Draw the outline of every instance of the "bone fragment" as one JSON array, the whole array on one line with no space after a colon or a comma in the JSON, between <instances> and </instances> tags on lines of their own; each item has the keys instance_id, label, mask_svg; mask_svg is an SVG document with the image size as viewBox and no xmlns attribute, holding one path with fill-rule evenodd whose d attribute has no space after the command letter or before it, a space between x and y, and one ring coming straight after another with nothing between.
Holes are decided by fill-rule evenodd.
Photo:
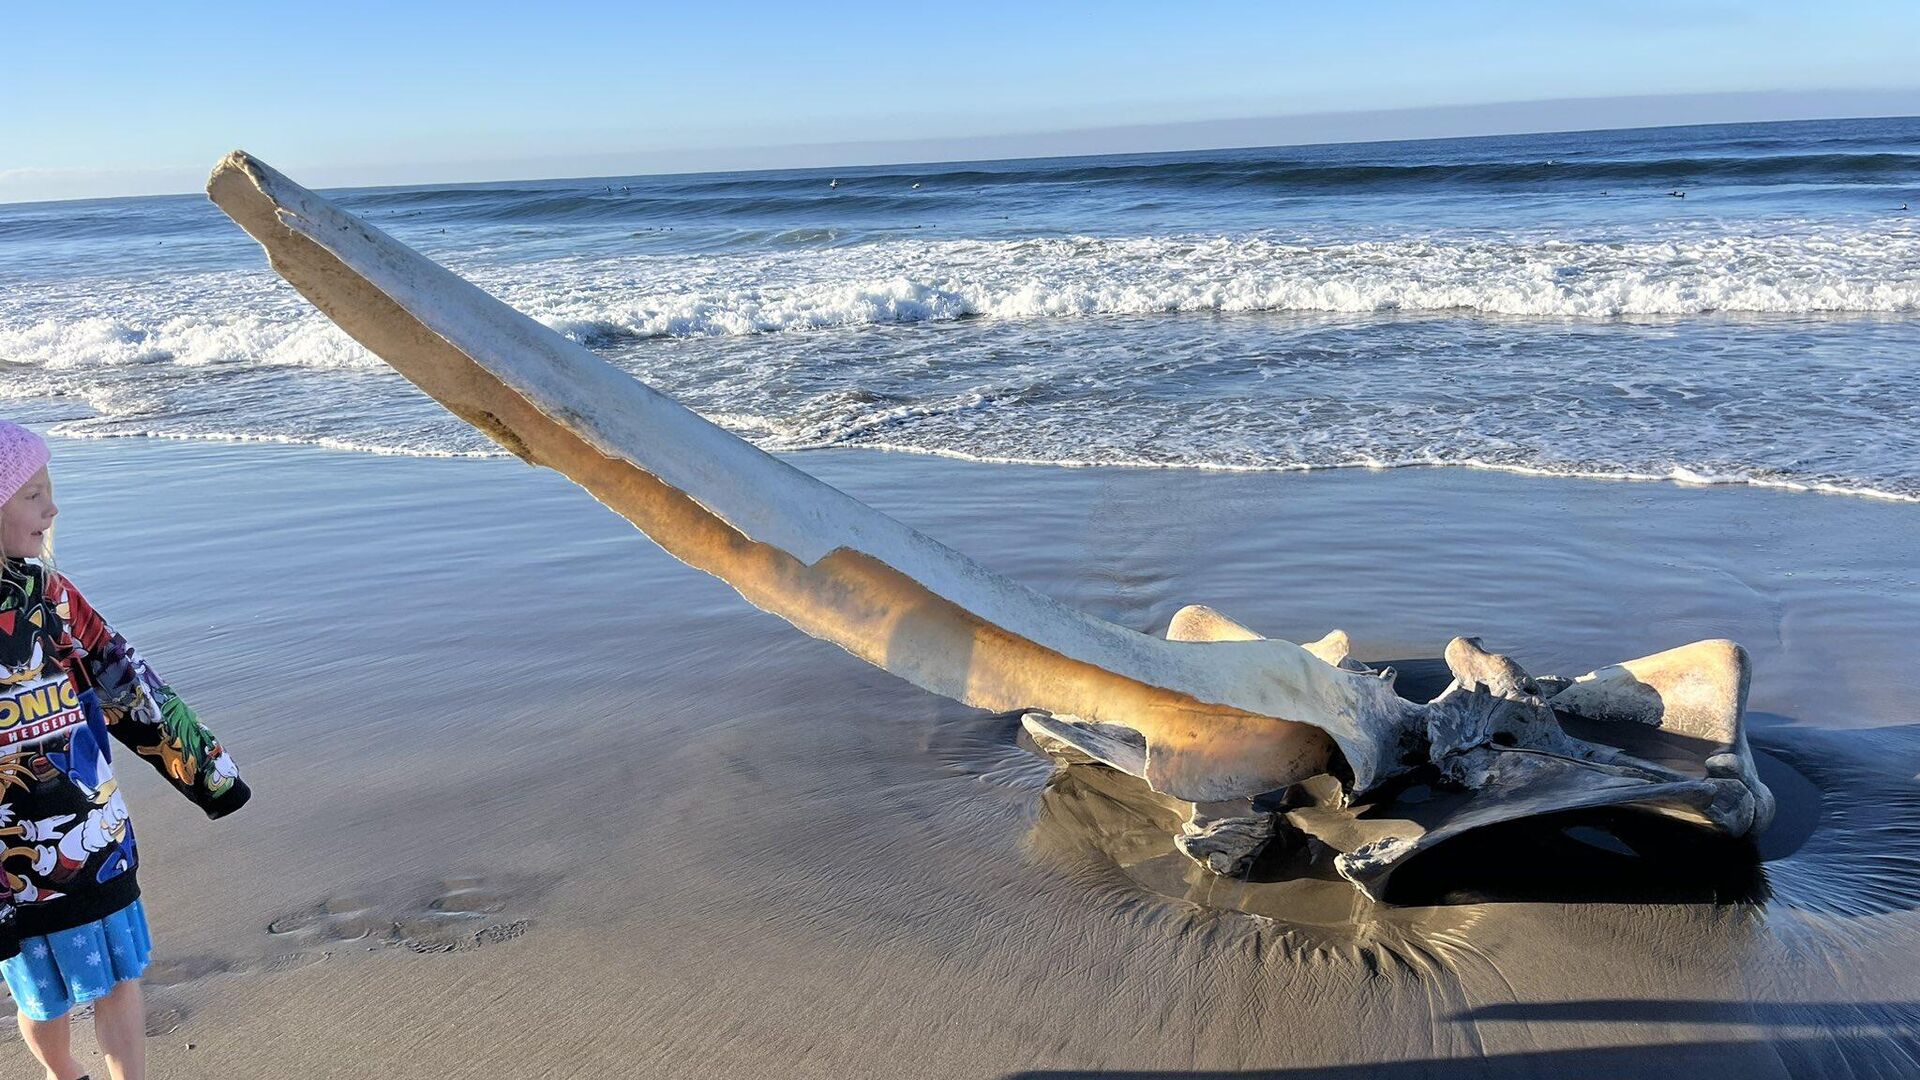
<instances>
[{"instance_id":1,"label":"bone fragment","mask_svg":"<svg viewBox=\"0 0 1920 1080\"><path fill-rule=\"evenodd\" d=\"M1211 608L1203 605L1193 604L1179 609L1172 618L1166 635L1169 640L1197 642L1206 641L1247 641L1262 640L1263 636L1240 624Z\"/></svg>"},{"instance_id":2,"label":"bone fragment","mask_svg":"<svg viewBox=\"0 0 1920 1080\"><path fill-rule=\"evenodd\" d=\"M1774 817L1775 800L1758 776L1743 724L1751 675L1751 660L1745 649L1730 640L1718 639L1698 642L1589 672L1550 697L1551 708L1593 721L1643 724L1704 745L1705 769L1709 776L1738 779L1755 794L1753 830L1764 830Z\"/></svg>"},{"instance_id":3,"label":"bone fragment","mask_svg":"<svg viewBox=\"0 0 1920 1080\"><path fill-rule=\"evenodd\" d=\"M1192 604L1179 609L1171 619L1166 636L1170 641L1243 641L1266 640L1263 636L1206 605ZM1316 641L1302 644L1301 648L1330 665L1349 671L1366 673L1375 670L1352 658L1349 636L1343 631L1335 629Z\"/></svg>"},{"instance_id":4,"label":"bone fragment","mask_svg":"<svg viewBox=\"0 0 1920 1080\"><path fill-rule=\"evenodd\" d=\"M1188 820L1183 823L1173 840L1180 851L1215 874L1233 877L1245 876L1259 856L1273 840L1277 826L1277 813L1256 808L1252 801L1244 799L1221 803L1195 804Z\"/></svg>"},{"instance_id":5,"label":"bone fragment","mask_svg":"<svg viewBox=\"0 0 1920 1080\"><path fill-rule=\"evenodd\" d=\"M1212 872L1225 876L1243 876L1273 839L1278 825L1276 811L1256 806L1253 798L1201 803L1171 800L1186 815L1173 839L1177 849ZM1023 729L1039 748L1062 767L1102 765L1141 779L1145 775L1145 749L1136 732L1108 725L1089 724L1030 711L1022 716Z\"/></svg>"},{"instance_id":6,"label":"bone fragment","mask_svg":"<svg viewBox=\"0 0 1920 1080\"><path fill-rule=\"evenodd\" d=\"M1736 740L1747 699L1751 662L1744 649L1728 640L1707 640L1609 666L1579 677L1550 699L1556 709L1597 720L1637 722L1694 738L1730 745Z\"/></svg>"}]
</instances>

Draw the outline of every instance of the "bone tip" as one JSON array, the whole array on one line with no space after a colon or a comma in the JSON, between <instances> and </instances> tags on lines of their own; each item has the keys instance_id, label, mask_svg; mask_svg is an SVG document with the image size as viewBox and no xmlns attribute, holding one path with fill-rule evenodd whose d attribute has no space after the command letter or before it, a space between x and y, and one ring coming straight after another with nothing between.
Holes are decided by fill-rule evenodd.
<instances>
[{"instance_id":1,"label":"bone tip","mask_svg":"<svg viewBox=\"0 0 1920 1080\"><path fill-rule=\"evenodd\" d=\"M227 154L218 162L209 175L206 190L210 197L214 196L217 188L230 178L240 178L253 188L265 188L264 175L269 169L246 150L236 149Z\"/></svg>"},{"instance_id":2,"label":"bone tip","mask_svg":"<svg viewBox=\"0 0 1920 1080\"><path fill-rule=\"evenodd\" d=\"M1201 604L1189 604L1176 611L1170 620L1166 633L1167 640L1195 642L1200 641L1211 642L1259 639L1260 635L1230 619L1213 609Z\"/></svg>"},{"instance_id":3,"label":"bone tip","mask_svg":"<svg viewBox=\"0 0 1920 1080\"><path fill-rule=\"evenodd\" d=\"M1344 654L1351 651L1351 642L1350 637L1345 631L1334 628L1313 644Z\"/></svg>"},{"instance_id":4,"label":"bone tip","mask_svg":"<svg viewBox=\"0 0 1920 1080\"><path fill-rule=\"evenodd\" d=\"M1713 639L1704 643L1712 648L1722 659L1727 668L1732 674L1743 712L1746 694L1752 675L1752 665L1751 656L1745 648L1736 642L1729 639Z\"/></svg>"},{"instance_id":5,"label":"bone tip","mask_svg":"<svg viewBox=\"0 0 1920 1080\"><path fill-rule=\"evenodd\" d=\"M1752 664L1750 655L1744 647L1732 640L1722 638L1698 641L1661 655L1678 657L1689 667L1697 670L1722 672L1728 674L1743 691L1751 677Z\"/></svg>"},{"instance_id":6,"label":"bone tip","mask_svg":"<svg viewBox=\"0 0 1920 1080\"><path fill-rule=\"evenodd\" d=\"M1743 646L1733 640L1732 639L1711 639L1701 644L1727 655L1731 661L1744 667L1750 664L1750 656Z\"/></svg>"},{"instance_id":7,"label":"bone tip","mask_svg":"<svg viewBox=\"0 0 1920 1080\"><path fill-rule=\"evenodd\" d=\"M1200 604L1188 604L1178 609L1171 618L1169 626L1170 630L1175 627L1183 627L1196 621L1218 617L1218 613L1206 605Z\"/></svg>"},{"instance_id":8,"label":"bone tip","mask_svg":"<svg viewBox=\"0 0 1920 1080\"><path fill-rule=\"evenodd\" d=\"M257 163L251 154L241 149L235 149L222 157L212 170L209 177L209 185L225 174L233 172L251 173Z\"/></svg>"}]
</instances>

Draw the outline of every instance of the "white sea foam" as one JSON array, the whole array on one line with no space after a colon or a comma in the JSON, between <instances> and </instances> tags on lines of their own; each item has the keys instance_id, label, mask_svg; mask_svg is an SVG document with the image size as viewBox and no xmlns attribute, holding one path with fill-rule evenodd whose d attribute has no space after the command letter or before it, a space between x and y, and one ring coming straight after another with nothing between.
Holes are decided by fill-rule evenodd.
<instances>
[{"instance_id":1,"label":"white sea foam","mask_svg":"<svg viewBox=\"0 0 1920 1080\"><path fill-rule=\"evenodd\" d=\"M1906 230L1759 237L1717 235L1632 243L1578 244L1548 239L1397 240L1312 246L1260 238L1156 238L891 243L823 253L710 260L692 275L661 265L651 275L573 283L572 288L517 290L550 325L582 338L720 335L979 317L1006 319L1193 312L1455 312L1590 319L1735 313L1913 312L1920 309L1920 235Z\"/></svg>"},{"instance_id":2,"label":"white sea foam","mask_svg":"<svg viewBox=\"0 0 1920 1080\"><path fill-rule=\"evenodd\" d=\"M186 431L166 429L143 430L135 426L117 425L107 429L72 422L53 425L49 430L56 436L81 439L101 439L135 437L190 442L256 443L274 445L301 446L385 456L451 459L458 458L494 458L511 456L505 451L497 449L448 449L417 445L395 445L326 436L306 436L213 430Z\"/></svg>"},{"instance_id":3,"label":"white sea foam","mask_svg":"<svg viewBox=\"0 0 1920 1080\"><path fill-rule=\"evenodd\" d=\"M1256 236L900 241L824 250L562 260L524 266L470 268L479 283L590 346L614 339L743 335L982 317L1007 320L1197 312L1461 313L1587 319L1714 314L1920 312L1920 230L1897 224L1879 230L1824 226L1760 237L1701 231L1633 242L1579 243L1543 236L1426 238L1309 244ZM0 361L54 369L165 363L193 366L248 364L326 368L374 367L378 363L318 314L256 274L196 274L145 287L92 288L20 286L25 297L0 305Z\"/></svg>"},{"instance_id":4,"label":"white sea foam","mask_svg":"<svg viewBox=\"0 0 1920 1080\"><path fill-rule=\"evenodd\" d=\"M1746 486L1797 492L1859 497L1891 502L1920 504L1920 494L1883 490L1862 484L1798 481L1730 471L1708 475L1679 465L1665 473L1574 466L1550 467L1485 460L1469 456L1453 459L1432 455L1395 459L1363 457L1342 461L1243 464L1203 461L1172 462L1139 460L1122 455L1107 457L1069 458L976 453L952 448L878 442L856 443L858 449L919 454L989 464L1085 468L1183 469L1204 472L1310 472L1352 470L1387 471L1403 469L1456 468L1550 478L1631 482L1668 482L1689 486ZM800 449L829 449L830 444Z\"/></svg>"},{"instance_id":5,"label":"white sea foam","mask_svg":"<svg viewBox=\"0 0 1920 1080\"><path fill-rule=\"evenodd\" d=\"M1860 498L1920 505L1920 494L1882 490L1868 485L1794 480L1736 472L1705 473L1679 465L1665 473L1571 466L1546 467L1465 457L1453 459L1430 455L1396 459L1362 457L1344 461L1301 461L1246 464L1206 461L1148 461L1121 455L1074 458L974 452L958 448L877 441L843 442L828 437L810 442L782 438L756 438L766 449L782 454L837 449L925 455L986 464L1080 468L1173 469L1207 472L1313 472L1354 470L1387 471L1404 469L1455 468L1559 479L1630 482L1674 483L1686 486L1739 486ZM218 431L144 430L123 424L104 429L82 423L63 423L49 428L57 436L91 439L143 437L185 441L256 443L312 447L385 456L437 458L499 458L509 456L505 450L372 442L323 436L305 436ZM783 427L764 418L733 415L713 415L708 418L750 438L754 430L766 431Z\"/></svg>"},{"instance_id":6,"label":"white sea foam","mask_svg":"<svg viewBox=\"0 0 1920 1080\"><path fill-rule=\"evenodd\" d=\"M0 326L0 361L53 371L122 367L165 363L189 368L223 365L374 369L385 366L330 322L312 313L277 317L241 310L209 316L195 314L169 315L147 320L135 315L91 315L73 319L43 319L17 327Z\"/></svg>"},{"instance_id":7,"label":"white sea foam","mask_svg":"<svg viewBox=\"0 0 1920 1080\"><path fill-rule=\"evenodd\" d=\"M1469 235L1311 244L1265 236L886 241L840 248L613 257L460 268L490 290L771 450L856 446L1005 462L1242 470L1437 466L1698 484L1740 484L1915 501L1920 404L1904 392L1913 314L1920 313L1920 230L1896 221L1873 230L1799 223L1762 236L1694 228L1652 238L1586 244L1543 235ZM69 434L252 439L432 456L495 453L482 438L429 403L266 272L222 271L150 281L81 280L18 286L0 299L0 401L59 401ZM803 332L963 321L947 331L811 336ZM1140 315L1248 312L1222 326ZM1386 324L1348 315L1374 312L1463 314ZM1891 314L1889 319L1742 319L1740 315ZM1280 311L1323 312L1336 317L1264 318Z\"/></svg>"}]
</instances>

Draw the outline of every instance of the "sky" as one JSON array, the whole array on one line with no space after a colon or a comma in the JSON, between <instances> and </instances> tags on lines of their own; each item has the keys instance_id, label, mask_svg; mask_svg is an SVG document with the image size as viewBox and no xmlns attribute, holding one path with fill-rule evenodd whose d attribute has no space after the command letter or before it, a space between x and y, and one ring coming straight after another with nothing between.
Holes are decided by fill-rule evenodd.
<instances>
[{"instance_id":1,"label":"sky","mask_svg":"<svg viewBox=\"0 0 1920 1080\"><path fill-rule=\"evenodd\" d=\"M1920 113L1920 5L1910 0L1583 3L1507 2L1316 4L1198 2L1014 3L619 3L576 0L264 4L94 2L0 6L0 201L193 191L220 155L239 146L314 184L333 186L1112 152L1802 117Z\"/></svg>"}]
</instances>

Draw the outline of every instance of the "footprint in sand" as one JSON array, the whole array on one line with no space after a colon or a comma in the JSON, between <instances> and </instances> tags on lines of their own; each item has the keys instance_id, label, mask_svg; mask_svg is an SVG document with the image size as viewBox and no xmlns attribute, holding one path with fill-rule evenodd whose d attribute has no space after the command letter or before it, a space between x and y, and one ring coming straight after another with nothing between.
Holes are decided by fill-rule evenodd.
<instances>
[{"instance_id":1,"label":"footprint in sand","mask_svg":"<svg viewBox=\"0 0 1920 1080\"><path fill-rule=\"evenodd\" d=\"M234 970L230 962L219 957L200 955L160 957L151 962L143 977L143 984L149 988L164 988L190 983L209 976L221 974Z\"/></svg>"},{"instance_id":2,"label":"footprint in sand","mask_svg":"<svg viewBox=\"0 0 1920 1080\"><path fill-rule=\"evenodd\" d=\"M272 920L267 927L268 934L303 943L364 942L398 946L418 954L463 951L518 938L532 925L528 919L509 917L513 908L524 908L534 893L528 882L478 877L452 877L414 888L398 888L390 893L353 895L331 898Z\"/></svg>"},{"instance_id":3,"label":"footprint in sand","mask_svg":"<svg viewBox=\"0 0 1920 1080\"><path fill-rule=\"evenodd\" d=\"M332 956L332 951L300 951L269 956L256 970L266 973L273 974L299 969L317 964Z\"/></svg>"},{"instance_id":4,"label":"footprint in sand","mask_svg":"<svg viewBox=\"0 0 1920 1080\"><path fill-rule=\"evenodd\" d=\"M438 893L416 916L400 920L395 926L395 943L416 952L424 953L460 951L516 937L525 931L526 920L516 920L503 923L498 917L508 909L513 898L510 888L479 878L452 878L441 881ZM502 937L504 930L517 925L519 929Z\"/></svg>"},{"instance_id":5,"label":"footprint in sand","mask_svg":"<svg viewBox=\"0 0 1920 1080\"><path fill-rule=\"evenodd\" d=\"M190 1014L188 1009L182 1004L163 1000L148 1000L146 1010L146 1035L151 1038L175 1033L184 1025Z\"/></svg>"},{"instance_id":6,"label":"footprint in sand","mask_svg":"<svg viewBox=\"0 0 1920 1080\"><path fill-rule=\"evenodd\" d=\"M162 956L150 964L143 978L147 998L146 1017L146 1034L151 1037L169 1034L179 1029L191 1014L190 1004L196 997L187 987L204 979L220 976L238 970L230 960L208 955Z\"/></svg>"},{"instance_id":7,"label":"footprint in sand","mask_svg":"<svg viewBox=\"0 0 1920 1080\"><path fill-rule=\"evenodd\" d=\"M337 897L326 899L315 905L272 920L267 927L268 934L278 936L290 936L307 940L344 942L384 936L392 928L393 920L380 912L374 899L369 897Z\"/></svg>"},{"instance_id":8,"label":"footprint in sand","mask_svg":"<svg viewBox=\"0 0 1920 1080\"><path fill-rule=\"evenodd\" d=\"M150 1038L167 1035L179 1030L189 1017L190 1011L184 1004L170 999L163 991L160 995L149 995L145 1004L145 1035ZM69 1014L71 1021L85 1025L91 1025L95 1007L90 1003L77 1006ZM14 1025L6 1025L10 1030Z\"/></svg>"}]
</instances>

